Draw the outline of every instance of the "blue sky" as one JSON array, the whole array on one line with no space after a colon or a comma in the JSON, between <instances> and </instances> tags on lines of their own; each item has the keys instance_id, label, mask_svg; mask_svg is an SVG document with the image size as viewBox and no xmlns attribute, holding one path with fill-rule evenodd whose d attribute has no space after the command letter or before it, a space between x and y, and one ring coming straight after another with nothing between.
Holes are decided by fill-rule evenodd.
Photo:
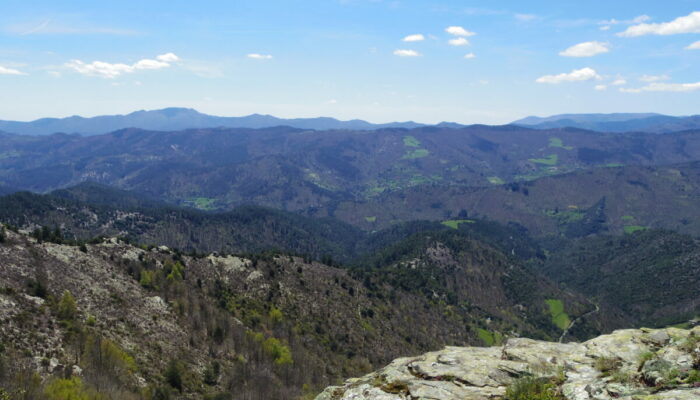
<instances>
[{"instance_id":1,"label":"blue sky","mask_svg":"<svg viewBox=\"0 0 700 400\"><path fill-rule=\"evenodd\" d=\"M657 112L676 115L700 114L700 5L696 0L536 1L443 1L376 0L218 1L62 1L2 0L0 16L0 119L28 120L48 116L112 114L174 106L195 108L206 113L229 116L263 113L284 117L332 116L343 119L360 118L375 122L414 120L422 122L503 123L529 115L595 112Z\"/></svg>"}]
</instances>

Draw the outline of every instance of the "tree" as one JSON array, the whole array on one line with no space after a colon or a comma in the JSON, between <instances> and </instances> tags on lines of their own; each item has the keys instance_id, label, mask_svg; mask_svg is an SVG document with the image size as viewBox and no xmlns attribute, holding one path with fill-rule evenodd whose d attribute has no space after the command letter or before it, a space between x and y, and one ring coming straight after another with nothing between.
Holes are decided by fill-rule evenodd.
<instances>
[{"instance_id":1,"label":"tree","mask_svg":"<svg viewBox=\"0 0 700 400\"><path fill-rule=\"evenodd\" d=\"M78 312L77 307L76 301L70 291L65 290L59 302L58 307L58 314L59 318L63 320L68 320L70 321L76 318Z\"/></svg>"}]
</instances>

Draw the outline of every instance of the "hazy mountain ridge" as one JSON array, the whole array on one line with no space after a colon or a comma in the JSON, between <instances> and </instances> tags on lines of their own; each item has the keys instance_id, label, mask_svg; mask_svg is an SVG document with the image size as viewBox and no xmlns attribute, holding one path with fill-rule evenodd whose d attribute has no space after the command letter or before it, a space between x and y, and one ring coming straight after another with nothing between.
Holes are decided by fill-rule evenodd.
<instances>
[{"instance_id":1,"label":"hazy mountain ridge","mask_svg":"<svg viewBox=\"0 0 700 400\"><path fill-rule=\"evenodd\" d=\"M538 117L532 116L512 122L512 124L538 129L549 129L570 127L603 132L615 132L619 133L626 132L670 133L688 130L700 129L700 115L686 116L672 116L650 113L615 113L613 114L564 114L547 117Z\"/></svg>"},{"instance_id":2,"label":"hazy mountain ridge","mask_svg":"<svg viewBox=\"0 0 700 400\"><path fill-rule=\"evenodd\" d=\"M23 135L47 135L55 133L62 133L88 135L97 135L128 128L137 128L147 130L171 131L176 130L226 127L231 128L266 128L278 126L287 126L303 129L325 130L334 129L371 130L393 127L398 128L413 128L425 125L410 121L375 124L358 119L343 121L328 117L283 119L268 115L255 114L239 117L223 117L204 114L190 108L166 108L164 109L147 111L143 110L124 115L116 115L89 117L74 116L63 118L44 118L28 122L10 121L0 121L0 130Z\"/></svg>"}]
</instances>

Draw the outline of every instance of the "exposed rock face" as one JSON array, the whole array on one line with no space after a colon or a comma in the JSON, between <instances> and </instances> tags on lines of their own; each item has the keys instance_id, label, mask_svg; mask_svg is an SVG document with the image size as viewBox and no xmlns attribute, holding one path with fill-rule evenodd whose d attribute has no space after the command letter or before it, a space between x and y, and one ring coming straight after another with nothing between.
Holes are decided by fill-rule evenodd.
<instances>
[{"instance_id":1,"label":"exposed rock face","mask_svg":"<svg viewBox=\"0 0 700 400\"><path fill-rule=\"evenodd\" d=\"M508 340L504 346L487 348L467 347L448 347L443 350L416 357L397 359L385 368L360 378L348 380L341 386L327 388L316 400L361 400L366 399L389 400L409 399L454 400L483 400L504 398L508 387L520 378L529 376L550 378L555 382L562 397L569 400L605 400L616 399L639 400L681 400L700 399L700 326L690 330L670 328L658 330L622 330L581 343L552 343L520 338Z\"/></svg>"}]
</instances>

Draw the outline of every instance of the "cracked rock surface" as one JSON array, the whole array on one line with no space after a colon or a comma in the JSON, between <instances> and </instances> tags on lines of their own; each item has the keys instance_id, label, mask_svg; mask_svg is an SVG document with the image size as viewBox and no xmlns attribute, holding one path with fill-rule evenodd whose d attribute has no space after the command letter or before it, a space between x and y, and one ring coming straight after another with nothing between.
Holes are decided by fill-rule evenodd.
<instances>
[{"instance_id":1,"label":"cracked rock surface","mask_svg":"<svg viewBox=\"0 0 700 400\"><path fill-rule=\"evenodd\" d=\"M581 343L553 343L521 338L509 339L504 346L484 348L476 347L447 347L443 350L424 354L420 356L397 359L384 368L360 378L349 379L343 385L326 388L315 400L360 400L367 399L390 400L495 400L505 398L507 388L520 378L530 376L557 380L558 390L564 400L610 400L614 399L637 400L700 400L700 325L690 330L672 328L658 329L621 330Z\"/></svg>"}]
</instances>

